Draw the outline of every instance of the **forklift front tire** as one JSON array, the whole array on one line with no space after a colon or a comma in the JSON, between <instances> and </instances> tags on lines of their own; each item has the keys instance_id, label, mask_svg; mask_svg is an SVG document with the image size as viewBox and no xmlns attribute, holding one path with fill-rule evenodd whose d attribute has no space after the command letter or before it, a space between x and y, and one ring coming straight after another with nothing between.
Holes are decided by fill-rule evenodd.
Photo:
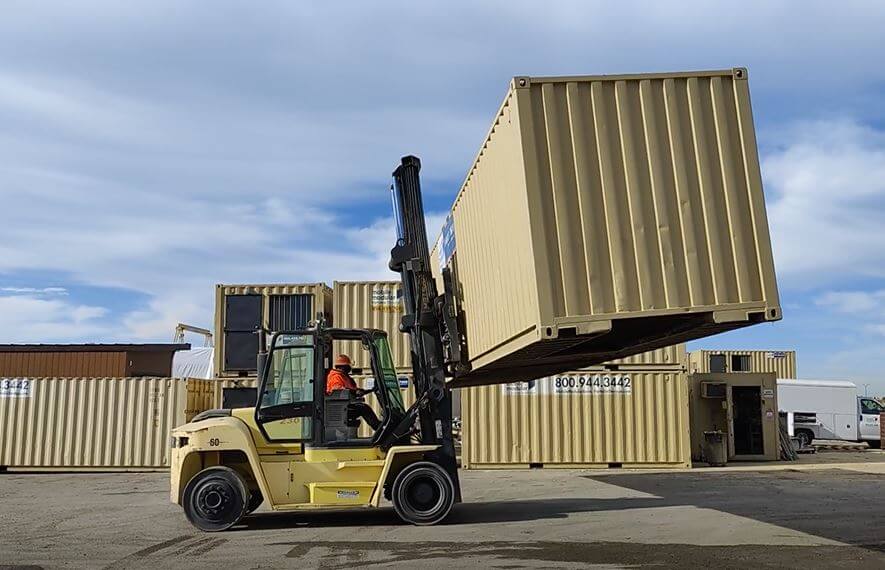
<instances>
[{"instance_id":1,"label":"forklift front tire","mask_svg":"<svg viewBox=\"0 0 885 570\"><path fill-rule=\"evenodd\" d=\"M194 476L187 484L184 490L182 504L187 519L197 528L206 532L214 532L226 530L238 523L247 512L249 494L247 485L242 476L229 467L218 466L205 469Z\"/></svg>"},{"instance_id":2,"label":"forklift front tire","mask_svg":"<svg viewBox=\"0 0 885 570\"><path fill-rule=\"evenodd\" d=\"M396 512L403 521L416 525L432 525L440 522L448 516L454 504L455 490L451 477L443 468L433 462L418 462L402 470L395 479L392 490L391 499Z\"/></svg>"}]
</instances>

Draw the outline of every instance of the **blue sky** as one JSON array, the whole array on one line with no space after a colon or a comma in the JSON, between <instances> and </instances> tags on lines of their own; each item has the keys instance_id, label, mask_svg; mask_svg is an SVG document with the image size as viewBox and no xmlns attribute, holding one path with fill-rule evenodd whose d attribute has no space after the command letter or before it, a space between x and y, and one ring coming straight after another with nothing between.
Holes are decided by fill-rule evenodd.
<instances>
[{"instance_id":1,"label":"blue sky","mask_svg":"<svg viewBox=\"0 0 885 570\"><path fill-rule=\"evenodd\" d=\"M422 156L430 220L437 225L457 190L512 76L610 73L748 67L785 320L705 340L697 346L798 349L801 376L847 378L885 392L885 68L885 4L870 2L552 2L388 3L157 2L4 3L0 23L0 157L0 342L151 341L170 339L176 321L209 326L216 282L291 282L389 277L385 261L394 236L386 185L399 156L410 152Z\"/></svg>"}]
</instances>

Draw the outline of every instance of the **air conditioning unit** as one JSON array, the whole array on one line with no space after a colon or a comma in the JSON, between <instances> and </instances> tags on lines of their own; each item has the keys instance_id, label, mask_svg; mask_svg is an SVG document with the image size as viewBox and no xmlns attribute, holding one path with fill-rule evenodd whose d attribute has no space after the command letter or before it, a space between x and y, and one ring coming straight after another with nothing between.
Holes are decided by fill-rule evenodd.
<instances>
[{"instance_id":1,"label":"air conditioning unit","mask_svg":"<svg viewBox=\"0 0 885 570\"><path fill-rule=\"evenodd\" d=\"M727 383L711 382L701 382L701 398L709 398L722 399L726 398L727 390Z\"/></svg>"}]
</instances>

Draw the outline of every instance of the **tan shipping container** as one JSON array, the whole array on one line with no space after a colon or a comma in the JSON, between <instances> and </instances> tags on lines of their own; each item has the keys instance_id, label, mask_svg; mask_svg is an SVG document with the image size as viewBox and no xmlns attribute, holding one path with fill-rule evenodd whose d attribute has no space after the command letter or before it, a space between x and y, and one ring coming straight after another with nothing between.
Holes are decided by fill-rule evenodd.
<instances>
[{"instance_id":1,"label":"tan shipping container","mask_svg":"<svg viewBox=\"0 0 885 570\"><path fill-rule=\"evenodd\" d=\"M323 283L304 284L262 284L230 285L220 284L216 285L215 326L215 358L214 369L216 377L247 376L256 374L257 336L255 332L259 327L269 331L295 328L315 319L319 313L323 314L328 324L333 324L333 300L332 289ZM249 302L234 313L234 303Z\"/></svg>"},{"instance_id":2,"label":"tan shipping container","mask_svg":"<svg viewBox=\"0 0 885 570\"><path fill-rule=\"evenodd\" d=\"M721 71L610 76L515 78L455 201L436 256L453 268L473 371L456 382L462 386L536 377L579 368L781 317L746 72L741 68Z\"/></svg>"},{"instance_id":3,"label":"tan shipping container","mask_svg":"<svg viewBox=\"0 0 885 570\"><path fill-rule=\"evenodd\" d=\"M472 469L527 467L690 467L689 416L688 384L684 372L669 371L633 371L569 373L520 383L466 388L461 390L462 412L462 466Z\"/></svg>"},{"instance_id":4,"label":"tan shipping container","mask_svg":"<svg viewBox=\"0 0 885 570\"><path fill-rule=\"evenodd\" d=\"M212 406L213 388L209 380L155 378L0 378L0 467L30 469L136 469L169 467L169 439L171 429L188 421L197 413Z\"/></svg>"},{"instance_id":5,"label":"tan shipping container","mask_svg":"<svg viewBox=\"0 0 885 570\"><path fill-rule=\"evenodd\" d=\"M371 328L383 330L388 333L394 364L398 370L411 370L411 355L408 335L398 330L403 313L401 283L396 281L345 282L335 281L333 287L335 327L363 329ZM354 367L370 371L371 366L365 351L355 341L345 342L341 341L335 348L336 353L344 352L352 358Z\"/></svg>"},{"instance_id":6,"label":"tan shipping container","mask_svg":"<svg viewBox=\"0 0 885 570\"><path fill-rule=\"evenodd\" d=\"M786 379L797 379L797 360L795 351L777 350L698 350L689 353L689 371L693 373L709 373L713 372L728 373L736 372L759 373L772 372L776 374L777 378ZM710 367L712 361L717 361L725 368L714 370Z\"/></svg>"}]
</instances>

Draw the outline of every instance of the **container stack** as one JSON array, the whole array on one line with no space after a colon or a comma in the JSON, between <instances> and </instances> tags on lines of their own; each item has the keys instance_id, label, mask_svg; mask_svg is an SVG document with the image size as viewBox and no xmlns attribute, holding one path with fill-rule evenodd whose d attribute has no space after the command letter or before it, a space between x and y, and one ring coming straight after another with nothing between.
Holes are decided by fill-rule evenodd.
<instances>
[{"instance_id":1,"label":"container stack","mask_svg":"<svg viewBox=\"0 0 885 570\"><path fill-rule=\"evenodd\" d=\"M332 289L322 283L303 284L260 284L232 285L220 284L216 286L215 336L216 346L214 370L217 378L255 376L258 350L258 330L275 331L286 331L305 327L320 316L332 323Z\"/></svg>"}]
</instances>

